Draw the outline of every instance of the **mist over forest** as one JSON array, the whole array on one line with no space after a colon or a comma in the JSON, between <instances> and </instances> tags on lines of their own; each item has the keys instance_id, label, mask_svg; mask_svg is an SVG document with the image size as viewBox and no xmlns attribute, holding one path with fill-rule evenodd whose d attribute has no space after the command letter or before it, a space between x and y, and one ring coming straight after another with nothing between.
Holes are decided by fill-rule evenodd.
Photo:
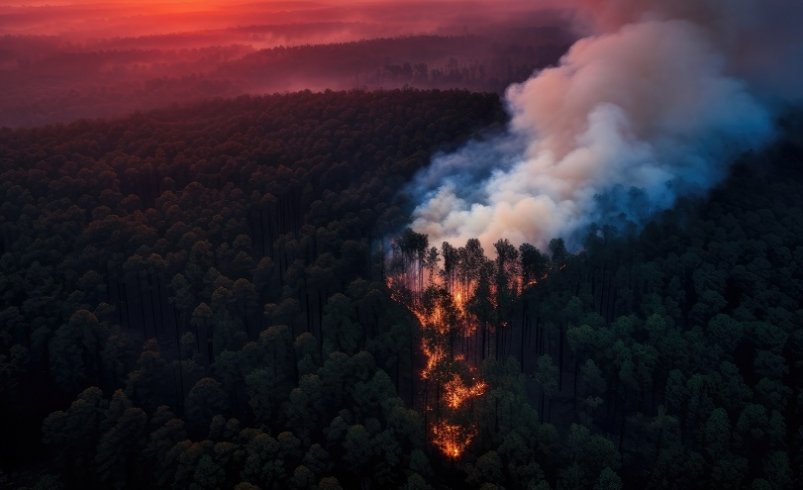
<instances>
[{"instance_id":1,"label":"mist over forest","mask_svg":"<svg viewBox=\"0 0 803 490\"><path fill-rule=\"evenodd\" d=\"M454 88L501 93L512 83L525 80L534 70L556 62L574 37L568 20L556 12L535 12L519 3L479 4L457 10L451 3L384 2L363 4L312 2L234 4L213 2L195 7L179 4L152 13L140 4L97 3L44 6L0 6L0 126L19 127L123 115L170 105L248 94L260 95L305 90L393 89L407 87L447 89Z\"/></svg>"}]
</instances>

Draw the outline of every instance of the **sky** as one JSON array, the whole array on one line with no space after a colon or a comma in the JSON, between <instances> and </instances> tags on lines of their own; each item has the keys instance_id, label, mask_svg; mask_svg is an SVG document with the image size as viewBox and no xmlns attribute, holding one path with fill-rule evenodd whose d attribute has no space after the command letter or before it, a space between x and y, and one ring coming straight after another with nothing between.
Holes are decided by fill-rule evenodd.
<instances>
[{"instance_id":1,"label":"sky","mask_svg":"<svg viewBox=\"0 0 803 490\"><path fill-rule=\"evenodd\" d=\"M74 38L90 38L149 35L176 32L186 32L258 24L332 22L369 23L387 28L388 35L429 32L463 24L473 25L482 20L491 22L508 16L513 17L524 11L532 11L539 2L502 1L404 0L387 0L339 2L325 0L307 1L177 0L166 2L155 0L134 1L46 0L6 0L0 8L0 32L4 34L17 34L70 36Z\"/></svg>"},{"instance_id":2,"label":"sky","mask_svg":"<svg viewBox=\"0 0 803 490\"><path fill-rule=\"evenodd\" d=\"M300 1L198 0L0 0L0 126L26 126L91 117L106 117L208 98L309 89L394 88L410 85L422 88L461 88L500 92L512 80L524 80L538 64L557 57L565 47L567 34L564 22L561 33L542 31L560 23L543 11L544 1L435 0ZM472 36L483 41L457 44L446 41L383 45L382 51L347 47L330 56L323 46L383 38L404 39L424 35L446 38ZM406 65L427 64L429 78L388 79L385 72ZM317 51L283 53L275 50L304 46L318 47ZM459 79L450 85L444 72L460 70ZM485 80L466 81L470 71L484 73Z\"/></svg>"}]
</instances>

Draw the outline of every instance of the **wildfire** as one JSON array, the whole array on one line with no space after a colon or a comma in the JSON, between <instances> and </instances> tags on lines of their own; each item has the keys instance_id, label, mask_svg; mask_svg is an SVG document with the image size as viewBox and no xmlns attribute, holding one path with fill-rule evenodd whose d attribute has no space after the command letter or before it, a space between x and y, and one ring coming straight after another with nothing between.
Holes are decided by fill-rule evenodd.
<instances>
[{"instance_id":1,"label":"wildfire","mask_svg":"<svg viewBox=\"0 0 803 490\"><path fill-rule=\"evenodd\" d=\"M421 347L425 357L425 367L420 374L423 379L429 379L437 366L445 357L445 351L439 346L433 346L426 342L422 342L422 347Z\"/></svg>"},{"instance_id":2,"label":"wildfire","mask_svg":"<svg viewBox=\"0 0 803 490\"><path fill-rule=\"evenodd\" d=\"M456 307L462 315L466 315L466 306L464 296L461 291L457 291L453 296L454 303Z\"/></svg>"},{"instance_id":3,"label":"wildfire","mask_svg":"<svg viewBox=\"0 0 803 490\"><path fill-rule=\"evenodd\" d=\"M476 435L476 429L469 427L468 428L458 425L442 422L432 427L433 439L433 443L448 457L454 459L459 459L470 444Z\"/></svg>"},{"instance_id":4,"label":"wildfire","mask_svg":"<svg viewBox=\"0 0 803 490\"><path fill-rule=\"evenodd\" d=\"M437 418L432 427L433 443L447 458L458 459L476 436L476 428L471 424L456 423L453 419L462 419L458 414L466 408L466 402L482 396L487 389L487 383L478 377L476 370L466 359L466 355L451 348L448 343L455 337L451 333L467 338L477 332L477 322L469 312L466 299L474 294L474 284L456 284L449 292L444 284L430 280L429 299L424 299L424 292L417 290L416 286L408 287L404 277L387 277L387 283L392 299L406 306L421 324L421 351L424 357L424 366L421 372L421 378L432 383L429 388L441 393L442 409L437 411ZM434 408L427 403L427 410L432 412Z\"/></svg>"},{"instance_id":5,"label":"wildfire","mask_svg":"<svg viewBox=\"0 0 803 490\"><path fill-rule=\"evenodd\" d=\"M520 294L525 287L516 250L509 243L499 242L496 261L487 259L478 240L469 240L465 247L457 249L445 242L440 252L428 246L427 237L408 230L393 246L387 264L387 286L393 300L405 306L420 323L420 347L424 362L419 376L424 381L418 394L419 402L429 416L427 420L434 444L447 458L460 458L477 434L477 425L469 421L476 419L474 400L482 399L489 386L478 373L477 366L489 356L497 355L498 344L497 329L507 327L511 307L510 298Z\"/></svg>"},{"instance_id":6,"label":"wildfire","mask_svg":"<svg viewBox=\"0 0 803 490\"><path fill-rule=\"evenodd\" d=\"M465 402L473 398L478 397L484 394L487 388L487 383L481 380L477 381L470 385L466 385L463 380L459 375L455 374L450 380L445 383L444 388L444 399L448 407L456 410Z\"/></svg>"},{"instance_id":7,"label":"wildfire","mask_svg":"<svg viewBox=\"0 0 803 490\"><path fill-rule=\"evenodd\" d=\"M430 312L425 312L419 309L411 309L421 324L436 330L439 334L443 335L448 333L450 329L449 323L445 319L445 313L441 306L437 306Z\"/></svg>"}]
</instances>

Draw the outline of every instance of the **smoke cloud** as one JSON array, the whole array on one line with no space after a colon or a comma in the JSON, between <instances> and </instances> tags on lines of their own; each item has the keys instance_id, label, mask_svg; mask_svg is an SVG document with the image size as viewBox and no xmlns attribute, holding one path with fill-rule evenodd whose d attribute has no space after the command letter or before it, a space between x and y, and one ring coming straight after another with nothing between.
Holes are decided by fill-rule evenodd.
<instances>
[{"instance_id":1,"label":"smoke cloud","mask_svg":"<svg viewBox=\"0 0 803 490\"><path fill-rule=\"evenodd\" d=\"M540 71L523 83L509 87L506 98L511 118L507 134L472 143L453 154L436 157L430 167L419 174L408 189L422 203L414 210L412 228L429 235L431 243L449 242L462 245L469 238L478 237L487 251L497 239L505 238L516 244L528 242L543 248L550 239L560 237L576 242L592 223L617 226L627 222L641 223L653 213L672 206L679 196L705 192L726 176L728 163L743 152L760 147L772 138L774 113L787 102L799 98L803 42L799 28L803 19L803 7L797 2L778 0L617 0L604 2L585 0L574 5L577 20L589 32L570 49L557 66Z\"/></svg>"}]
</instances>

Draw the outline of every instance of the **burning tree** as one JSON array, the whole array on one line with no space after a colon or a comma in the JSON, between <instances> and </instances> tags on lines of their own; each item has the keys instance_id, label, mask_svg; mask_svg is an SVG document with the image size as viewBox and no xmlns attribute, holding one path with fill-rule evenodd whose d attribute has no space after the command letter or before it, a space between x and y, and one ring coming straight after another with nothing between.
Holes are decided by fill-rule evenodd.
<instances>
[{"instance_id":1,"label":"burning tree","mask_svg":"<svg viewBox=\"0 0 803 490\"><path fill-rule=\"evenodd\" d=\"M472 415L473 402L484 395L488 386L477 369L486 358L501 358L499 331L510 323L515 302L524 287L534 284L546 275L548 260L538 250L527 244L517 249L505 239L494 244L496 260L488 259L478 239L471 239L462 247L457 248L444 241L440 250L429 245L427 236L407 229L393 246L389 261L386 283L394 300L404 305L415 315L420 325L420 347L423 358L420 377L423 382L420 397L432 442L448 458L459 458L475 438L477 431Z\"/></svg>"}]
</instances>

